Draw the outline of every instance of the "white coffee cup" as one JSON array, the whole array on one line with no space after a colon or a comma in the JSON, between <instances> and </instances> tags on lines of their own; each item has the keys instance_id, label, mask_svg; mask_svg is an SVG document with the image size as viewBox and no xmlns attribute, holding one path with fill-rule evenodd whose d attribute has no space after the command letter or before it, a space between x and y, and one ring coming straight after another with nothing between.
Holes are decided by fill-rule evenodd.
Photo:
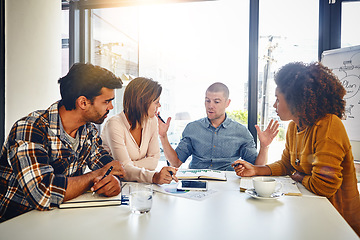
<instances>
[{"instance_id":1,"label":"white coffee cup","mask_svg":"<svg viewBox=\"0 0 360 240\"><path fill-rule=\"evenodd\" d=\"M254 177L253 180L254 189L258 196L263 197L271 197L271 195L275 192L280 190L282 186L281 183L278 183L275 178L271 177Z\"/></svg>"},{"instance_id":2,"label":"white coffee cup","mask_svg":"<svg viewBox=\"0 0 360 240\"><path fill-rule=\"evenodd\" d=\"M153 193L152 186L151 184L137 183L138 184L133 184L129 186L130 190L130 208L133 213L137 213L139 214L146 213L150 211L152 206Z\"/></svg>"}]
</instances>

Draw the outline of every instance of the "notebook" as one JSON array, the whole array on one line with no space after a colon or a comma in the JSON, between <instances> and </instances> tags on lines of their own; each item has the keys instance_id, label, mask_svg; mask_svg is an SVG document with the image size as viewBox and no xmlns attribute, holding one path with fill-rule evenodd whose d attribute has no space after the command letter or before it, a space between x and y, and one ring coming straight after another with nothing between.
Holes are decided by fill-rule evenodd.
<instances>
[{"instance_id":1,"label":"notebook","mask_svg":"<svg viewBox=\"0 0 360 240\"><path fill-rule=\"evenodd\" d=\"M65 202L64 202L58 206L62 209L69 208L82 208L91 207L108 206L121 205L121 192L118 196L108 197L101 195L95 193L93 196L92 192L85 192L85 193L75 198Z\"/></svg>"},{"instance_id":2,"label":"notebook","mask_svg":"<svg viewBox=\"0 0 360 240\"><path fill-rule=\"evenodd\" d=\"M192 180L216 180L225 181L227 180L225 172L217 170L205 169L179 169L176 174L176 177L181 180L183 179Z\"/></svg>"}]
</instances>

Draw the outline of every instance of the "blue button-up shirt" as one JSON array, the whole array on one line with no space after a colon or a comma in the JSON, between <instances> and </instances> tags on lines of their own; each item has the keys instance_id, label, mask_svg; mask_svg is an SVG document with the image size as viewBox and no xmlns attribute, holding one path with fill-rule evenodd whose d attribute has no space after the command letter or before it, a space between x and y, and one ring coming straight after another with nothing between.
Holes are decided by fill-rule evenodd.
<instances>
[{"instance_id":1,"label":"blue button-up shirt","mask_svg":"<svg viewBox=\"0 0 360 240\"><path fill-rule=\"evenodd\" d=\"M254 164L258 154L256 149L254 140L251 134L247 128L239 123L232 120L226 116L224 121L219 127L214 128L208 118L205 118L189 123L184 130L182 138L179 144L175 150L180 161L185 162L188 157L192 155L192 160L189 165L190 168L195 169L212 169L228 171L234 170L231 164L236 160L240 158Z\"/></svg>"}]
</instances>

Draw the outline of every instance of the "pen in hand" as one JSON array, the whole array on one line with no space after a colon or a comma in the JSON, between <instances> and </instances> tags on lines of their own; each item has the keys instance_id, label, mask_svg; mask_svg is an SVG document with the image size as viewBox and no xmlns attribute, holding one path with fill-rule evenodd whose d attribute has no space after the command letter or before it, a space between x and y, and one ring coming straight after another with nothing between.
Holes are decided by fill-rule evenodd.
<instances>
[{"instance_id":1,"label":"pen in hand","mask_svg":"<svg viewBox=\"0 0 360 240\"><path fill-rule=\"evenodd\" d=\"M176 180L174 181L178 182L178 180L173 170L168 170L168 171L170 174L173 180Z\"/></svg>"},{"instance_id":2,"label":"pen in hand","mask_svg":"<svg viewBox=\"0 0 360 240\"><path fill-rule=\"evenodd\" d=\"M102 180L109 175L113 168L113 166L111 166L100 180L101 181ZM101 187L100 188L94 191L93 191L92 195L94 195Z\"/></svg>"},{"instance_id":3,"label":"pen in hand","mask_svg":"<svg viewBox=\"0 0 360 240\"><path fill-rule=\"evenodd\" d=\"M235 165L234 163L234 168L240 165L240 163L236 163Z\"/></svg>"},{"instance_id":4,"label":"pen in hand","mask_svg":"<svg viewBox=\"0 0 360 240\"><path fill-rule=\"evenodd\" d=\"M157 114L157 117L164 123L166 122L161 118L159 114Z\"/></svg>"}]
</instances>

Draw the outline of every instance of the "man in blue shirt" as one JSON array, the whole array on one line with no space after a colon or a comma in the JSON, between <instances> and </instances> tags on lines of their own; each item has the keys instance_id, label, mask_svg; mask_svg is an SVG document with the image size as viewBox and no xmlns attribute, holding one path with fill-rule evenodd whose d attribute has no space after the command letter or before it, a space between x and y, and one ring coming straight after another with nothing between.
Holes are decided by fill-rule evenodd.
<instances>
[{"instance_id":1,"label":"man in blue shirt","mask_svg":"<svg viewBox=\"0 0 360 240\"><path fill-rule=\"evenodd\" d=\"M260 150L258 155L253 137L247 128L239 123L228 118L225 112L230 103L229 94L229 90L225 84L217 82L213 84L207 89L205 99L205 105L207 117L195 121L188 124L183 132L181 141L175 150L171 147L167 137L167 132L172 118L168 118L165 124L159 118L159 135L164 151L165 156L174 167L178 167L187 160L188 157L192 155L192 160L189 165L189 168L196 169L212 169L228 171L233 170L232 163L240 158L256 165L263 165L267 162L268 148L270 144L278 132L278 122L271 120L266 130L262 131L255 125L260 142Z\"/></svg>"}]
</instances>

